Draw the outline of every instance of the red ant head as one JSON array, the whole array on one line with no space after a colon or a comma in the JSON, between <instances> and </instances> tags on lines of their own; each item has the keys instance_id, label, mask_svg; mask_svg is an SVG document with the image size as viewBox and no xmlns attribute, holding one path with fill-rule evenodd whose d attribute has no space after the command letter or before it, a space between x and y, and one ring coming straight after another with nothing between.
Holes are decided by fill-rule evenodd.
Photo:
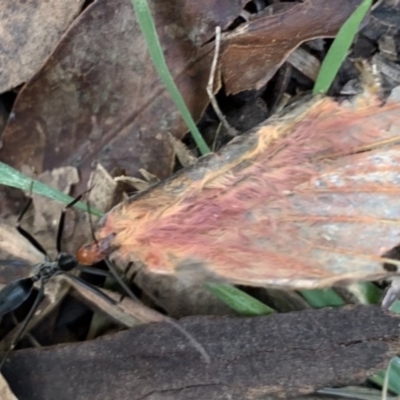
<instances>
[{"instance_id":1,"label":"red ant head","mask_svg":"<svg viewBox=\"0 0 400 400\"><path fill-rule=\"evenodd\" d=\"M105 258L114 250L110 243L115 236L115 234L111 234L111 235L94 242L83 245L77 252L77 259L80 264L87 265L92 265L99 262Z\"/></svg>"}]
</instances>

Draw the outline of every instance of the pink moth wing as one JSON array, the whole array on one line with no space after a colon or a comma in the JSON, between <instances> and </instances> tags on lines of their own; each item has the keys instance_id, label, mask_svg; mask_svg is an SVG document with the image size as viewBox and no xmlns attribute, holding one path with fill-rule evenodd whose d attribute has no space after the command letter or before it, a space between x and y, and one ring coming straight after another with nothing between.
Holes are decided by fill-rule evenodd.
<instances>
[{"instance_id":1,"label":"pink moth wing","mask_svg":"<svg viewBox=\"0 0 400 400\"><path fill-rule=\"evenodd\" d=\"M351 101L339 103L329 98L311 99L284 116L270 119L266 124L235 139L219 152L202 158L193 167L180 171L167 180L115 207L103 219L97 229L96 235L102 248L102 257L108 252L123 260L143 263L150 272L161 274L191 274L245 285L282 287L294 289L324 287L347 281L374 280L396 275L398 261L388 267L383 256L400 242L400 104L393 99L382 104L375 96L367 92ZM100 251L89 245L85 250Z\"/></svg>"}]
</instances>

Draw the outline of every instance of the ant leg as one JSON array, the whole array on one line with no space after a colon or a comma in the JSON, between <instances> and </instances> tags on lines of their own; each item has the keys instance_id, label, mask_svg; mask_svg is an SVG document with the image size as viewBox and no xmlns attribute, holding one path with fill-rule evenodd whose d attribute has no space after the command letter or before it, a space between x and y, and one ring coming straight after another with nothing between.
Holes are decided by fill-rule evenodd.
<instances>
[{"instance_id":1,"label":"ant leg","mask_svg":"<svg viewBox=\"0 0 400 400\"><path fill-rule=\"evenodd\" d=\"M23 321L18 329L15 337L12 342L12 343L9 348L6 352L1 361L0 366L0 370L1 370L10 352L12 351L23 335L26 328L28 324L35 312L42 300L44 296L44 286L43 281L42 283L37 296L34 303L31 308L28 314Z\"/></svg>"},{"instance_id":2,"label":"ant leg","mask_svg":"<svg viewBox=\"0 0 400 400\"><path fill-rule=\"evenodd\" d=\"M20 223L27 211L30 207L32 203L32 194L33 180L32 182L30 192L30 194L27 202L21 212L17 220L16 224L16 228L19 233L24 237L39 251L46 256L47 256L47 252L46 251L38 241L28 232L23 228L20 225Z\"/></svg>"},{"instance_id":3,"label":"ant leg","mask_svg":"<svg viewBox=\"0 0 400 400\"><path fill-rule=\"evenodd\" d=\"M109 261L106 257L105 261L108 268L111 273L118 283L125 291L133 301L138 302L139 302L139 300L132 291L129 287L123 280L112 263L113 262Z\"/></svg>"},{"instance_id":4,"label":"ant leg","mask_svg":"<svg viewBox=\"0 0 400 400\"><path fill-rule=\"evenodd\" d=\"M40 343L37 341L31 333L27 332L25 335L26 339L28 339L32 346L35 347L41 347ZM19 325L19 321L16 319L15 314L13 311L11 314L11 318L14 325L17 326Z\"/></svg>"},{"instance_id":5,"label":"ant leg","mask_svg":"<svg viewBox=\"0 0 400 400\"><path fill-rule=\"evenodd\" d=\"M66 205L61 213L57 234L56 245L57 252L60 253L61 251L61 245L63 232L64 228L66 211L70 208L74 206L77 202L81 200L82 197L85 192L76 197L75 199Z\"/></svg>"},{"instance_id":6,"label":"ant leg","mask_svg":"<svg viewBox=\"0 0 400 400\"><path fill-rule=\"evenodd\" d=\"M81 272L94 275L106 277L112 277L111 273L109 271L105 271L97 268L91 267L89 267L77 266L75 269Z\"/></svg>"},{"instance_id":7,"label":"ant leg","mask_svg":"<svg viewBox=\"0 0 400 400\"><path fill-rule=\"evenodd\" d=\"M128 275L131 268L133 264L132 262L129 262L126 267L122 275L126 277ZM128 282L129 286L131 285L137 273L137 271L135 271L129 278ZM126 296L125 294L122 294L119 301L122 302Z\"/></svg>"},{"instance_id":8,"label":"ant leg","mask_svg":"<svg viewBox=\"0 0 400 400\"><path fill-rule=\"evenodd\" d=\"M95 294L102 298L113 305L115 305L118 303L113 299L94 286L86 282L82 279L74 275L67 272L63 272L61 273L67 276L72 280L76 282L90 291Z\"/></svg>"}]
</instances>

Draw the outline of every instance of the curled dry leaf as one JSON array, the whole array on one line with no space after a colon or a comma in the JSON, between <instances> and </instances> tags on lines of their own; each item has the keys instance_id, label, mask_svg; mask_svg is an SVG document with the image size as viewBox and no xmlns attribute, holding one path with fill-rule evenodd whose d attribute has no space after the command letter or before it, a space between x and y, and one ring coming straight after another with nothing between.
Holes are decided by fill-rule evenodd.
<instances>
[{"instance_id":1,"label":"curled dry leaf","mask_svg":"<svg viewBox=\"0 0 400 400\"><path fill-rule=\"evenodd\" d=\"M156 176L144 169L139 169L139 173L142 175L143 179L127 176L123 175L114 178L115 184L119 182L126 184L132 187L138 191L146 190L152 185L161 181ZM108 210L111 208L109 206Z\"/></svg>"},{"instance_id":2,"label":"curled dry leaf","mask_svg":"<svg viewBox=\"0 0 400 400\"><path fill-rule=\"evenodd\" d=\"M236 138L219 153L205 157L192 167L181 171L171 178L117 206L108 213L96 230L99 245L90 244L78 251L80 260L89 264L111 253L125 260L143 262L150 272L161 274L178 274L187 278L214 278L238 284L260 286L264 285L297 289L324 287L347 281L380 279L396 275L399 263L382 256L400 243L400 191L399 187L400 157L399 135L400 123L400 103L391 97L384 105L369 91L348 102L338 103L330 98L316 98L299 105L286 115L269 120L267 124L246 135Z\"/></svg>"},{"instance_id":3,"label":"curled dry leaf","mask_svg":"<svg viewBox=\"0 0 400 400\"><path fill-rule=\"evenodd\" d=\"M277 4L281 9L273 15L267 14L259 17L241 26L233 32L225 34L222 39L221 48L220 67L227 94L234 94L244 90L259 89L266 84L294 50L305 41L323 37L334 37L342 25L360 3L360 0L331 1L327 0L307 0L299 4L285 4L284 9L281 4Z\"/></svg>"}]
</instances>

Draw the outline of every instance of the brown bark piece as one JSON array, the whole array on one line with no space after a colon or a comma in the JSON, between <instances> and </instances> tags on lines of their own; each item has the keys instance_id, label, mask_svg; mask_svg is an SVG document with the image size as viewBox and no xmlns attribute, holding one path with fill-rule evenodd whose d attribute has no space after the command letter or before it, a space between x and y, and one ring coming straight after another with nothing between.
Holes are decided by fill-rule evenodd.
<instances>
[{"instance_id":1,"label":"brown bark piece","mask_svg":"<svg viewBox=\"0 0 400 400\"><path fill-rule=\"evenodd\" d=\"M362 383L367 376L387 366L389 360L398 350L399 316L391 315L379 308L359 306L339 309L312 310L254 318L223 318L199 317L186 319L180 322L181 326L193 334L211 356L211 364L205 364L197 352L178 331L163 323L143 326L93 341L55 347L44 350L26 350L12 354L3 371L12 389L20 400L86 399L151 400L248 399L263 399L267 396L284 397L304 395L324 387Z\"/></svg>"}]
</instances>

